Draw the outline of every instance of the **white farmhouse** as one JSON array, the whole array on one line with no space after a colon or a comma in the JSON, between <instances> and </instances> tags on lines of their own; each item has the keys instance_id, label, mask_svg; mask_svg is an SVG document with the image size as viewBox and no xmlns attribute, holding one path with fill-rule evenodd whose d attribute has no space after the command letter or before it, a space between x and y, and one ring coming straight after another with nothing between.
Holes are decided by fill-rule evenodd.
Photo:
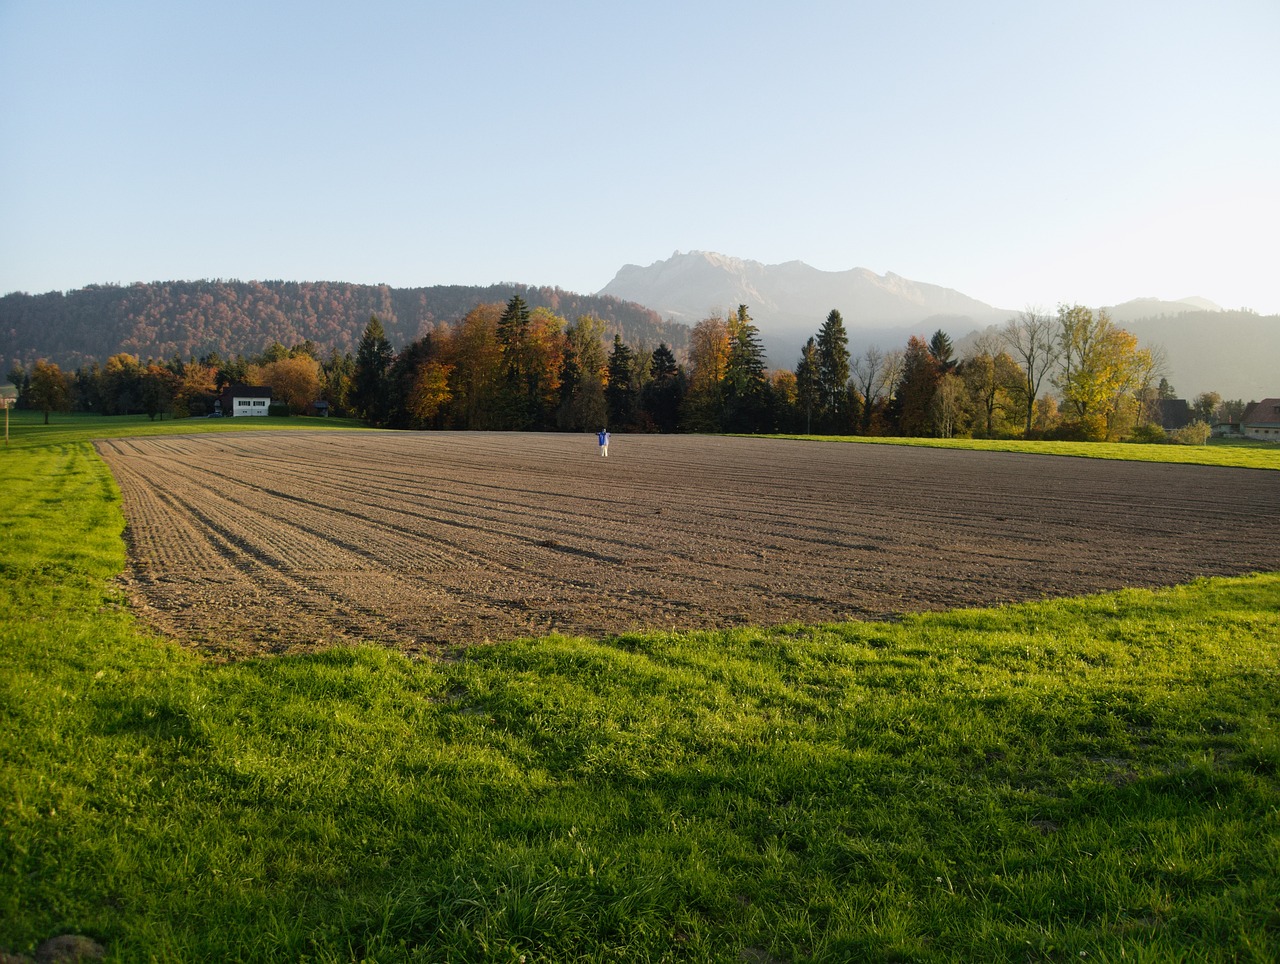
<instances>
[{"instance_id":1,"label":"white farmhouse","mask_svg":"<svg viewBox=\"0 0 1280 964\"><path fill-rule=\"evenodd\" d=\"M268 416L273 390L269 387L248 386L241 384L235 384L227 387L215 402L215 409L225 417L242 416Z\"/></svg>"},{"instance_id":2,"label":"white farmhouse","mask_svg":"<svg viewBox=\"0 0 1280 964\"><path fill-rule=\"evenodd\" d=\"M1280 398L1269 398L1247 406L1240 424L1241 433L1246 437L1269 441L1280 442Z\"/></svg>"}]
</instances>

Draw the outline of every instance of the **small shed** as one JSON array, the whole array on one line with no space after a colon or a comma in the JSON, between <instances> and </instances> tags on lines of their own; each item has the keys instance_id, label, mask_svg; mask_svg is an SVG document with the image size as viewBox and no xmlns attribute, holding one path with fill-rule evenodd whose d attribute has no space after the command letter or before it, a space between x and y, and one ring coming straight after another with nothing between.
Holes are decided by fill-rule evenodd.
<instances>
[{"instance_id":1,"label":"small shed","mask_svg":"<svg viewBox=\"0 0 1280 964\"><path fill-rule=\"evenodd\" d=\"M268 416L272 395L271 387L250 386L241 384L232 384L224 390L215 403L215 411L220 412L223 417L256 416Z\"/></svg>"},{"instance_id":2,"label":"small shed","mask_svg":"<svg viewBox=\"0 0 1280 964\"><path fill-rule=\"evenodd\" d=\"M1268 398L1247 406L1240 423L1241 433L1246 437L1269 441L1280 442L1280 398Z\"/></svg>"}]
</instances>

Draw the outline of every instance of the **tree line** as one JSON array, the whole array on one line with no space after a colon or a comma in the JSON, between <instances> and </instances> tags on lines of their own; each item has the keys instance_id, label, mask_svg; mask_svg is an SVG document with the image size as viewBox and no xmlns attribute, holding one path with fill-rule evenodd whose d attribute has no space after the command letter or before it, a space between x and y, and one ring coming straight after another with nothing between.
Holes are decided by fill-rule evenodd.
<instances>
[{"instance_id":1,"label":"tree line","mask_svg":"<svg viewBox=\"0 0 1280 964\"><path fill-rule=\"evenodd\" d=\"M607 335L606 321L587 313L572 321L515 293L506 303L480 303L455 322L436 325L397 351L378 316L371 316L354 351L322 353L308 340L288 348L276 341L260 355L224 360L216 352L191 360L146 361L123 352L65 374L48 360L10 372L24 406L48 412L71 409L105 414L144 413L151 417L207 415L218 392L231 383L271 386L279 410L305 414L318 399L326 401L331 414L356 417L376 426L411 429L566 431L787 433L1160 440L1159 402L1172 396L1160 351L1144 348L1103 311L1063 305L1054 316L1030 309L979 336L962 359L941 329L928 340L913 336L901 351L872 348L851 357L842 315L835 308L804 345L793 369L767 369L758 329L744 304L732 313L712 313L690 329L687 349L680 355L664 341L651 348ZM1245 407L1207 392L1194 403L1203 425L1188 437L1202 442L1209 421Z\"/></svg>"}]
</instances>

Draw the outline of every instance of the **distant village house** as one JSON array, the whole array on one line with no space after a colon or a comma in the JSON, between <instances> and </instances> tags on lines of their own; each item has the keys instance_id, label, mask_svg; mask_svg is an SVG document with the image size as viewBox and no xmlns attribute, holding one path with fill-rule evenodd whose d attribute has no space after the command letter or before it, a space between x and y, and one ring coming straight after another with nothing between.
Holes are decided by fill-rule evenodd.
<instances>
[{"instance_id":1,"label":"distant village house","mask_svg":"<svg viewBox=\"0 0 1280 964\"><path fill-rule=\"evenodd\" d=\"M1280 443L1280 398L1268 398L1247 406L1240 422L1240 431L1245 437Z\"/></svg>"},{"instance_id":2,"label":"distant village house","mask_svg":"<svg viewBox=\"0 0 1280 964\"><path fill-rule=\"evenodd\" d=\"M241 384L235 384L227 387L214 403L215 412L225 417L254 416L268 416L273 392L270 387L249 386Z\"/></svg>"},{"instance_id":3,"label":"distant village house","mask_svg":"<svg viewBox=\"0 0 1280 964\"><path fill-rule=\"evenodd\" d=\"M1167 431L1175 431L1189 425L1195 420L1195 415L1189 403L1185 399L1176 398L1172 399L1159 399L1158 408L1161 427Z\"/></svg>"}]
</instances>

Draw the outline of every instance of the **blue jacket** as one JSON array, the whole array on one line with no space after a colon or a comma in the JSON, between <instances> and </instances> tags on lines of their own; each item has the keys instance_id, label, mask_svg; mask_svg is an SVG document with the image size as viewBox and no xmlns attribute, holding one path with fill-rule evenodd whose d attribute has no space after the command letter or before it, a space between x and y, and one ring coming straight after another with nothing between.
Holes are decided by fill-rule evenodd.
<instances>
[{"instance_id":1,"label":"blue jacket","mask_svg":"<svg viewBox=\"0 0 1280 964\"><path fill-rule=\"evenodd\" d=\"M598 434L598 440L600 445L603 446L608 444L609 437L609 433L605 430L601 430Z\"/></svg>"}]
</instances>

